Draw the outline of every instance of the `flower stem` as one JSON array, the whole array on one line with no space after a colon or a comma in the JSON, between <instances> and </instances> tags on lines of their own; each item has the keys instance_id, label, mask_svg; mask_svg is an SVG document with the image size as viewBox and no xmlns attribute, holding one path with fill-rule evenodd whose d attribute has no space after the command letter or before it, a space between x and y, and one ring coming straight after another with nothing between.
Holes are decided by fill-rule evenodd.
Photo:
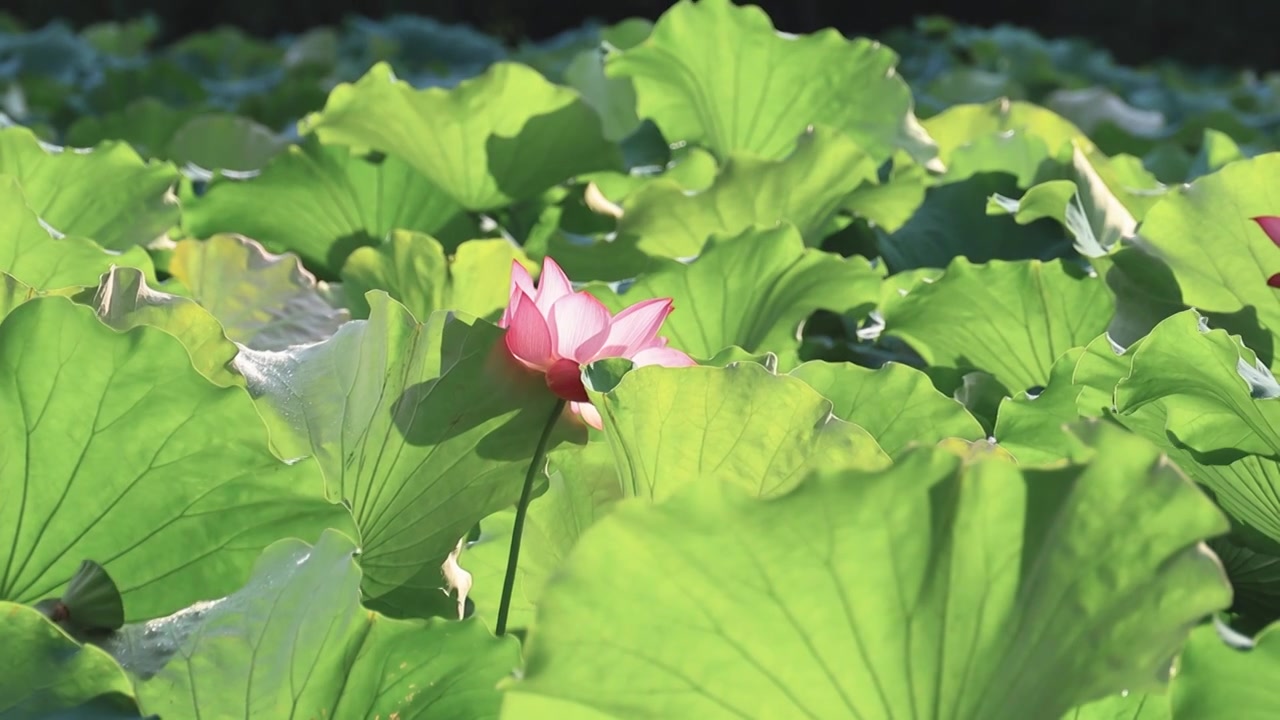
<instances>
[{"instance_id":1,"label":"flower stem","mask_svg":"<svg viewBox=\"0 0 1280 720\"><path fill-rule=\"evenodd\" d=\"M517 506L513 527L509 555L495 628L497 637L505 634L511 599L514 587L524 524L535 478L544 466L546 451L552 431L563 411L565 404L564 400L558 399L539 439L527 472Z\"/></svg>"}]
</instances>

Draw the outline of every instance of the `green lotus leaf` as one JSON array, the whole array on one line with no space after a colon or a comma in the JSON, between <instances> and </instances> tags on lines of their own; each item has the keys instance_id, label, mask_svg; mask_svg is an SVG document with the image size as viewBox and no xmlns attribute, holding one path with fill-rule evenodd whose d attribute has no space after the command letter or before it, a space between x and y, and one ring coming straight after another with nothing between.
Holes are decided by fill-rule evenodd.
<instances>
[{"instance_id":1,"label":"green lotus leaf","mask_svg":"<svg viewBox=\"0 0 1280 720\"><path fill-rule=\"evenodd\" d=\"M932 365L943 367L984 370L1014 393L1046 384L1053 364L1064 352L1090 341L1105 331L1114 311L1114 301L1104 282L1062 261L994 261L980 266L958 257L936 281L920 281L900 297L890 298L882 308L886 334L905 340Z\"/></svg>"},{"instance_id":2,"label":"green lotus leaf","mask_svg":"<svg viewBox=\"0 0 1280 720\"><path fill-rule=\"evenodd\" d=\"M1225 532L1229 524L1217 509L1147 441L1108 425L1084 424L1076 432L1089 462L1048 470L1025 470L991 452L964 460L946 449L918 448L879 471L822 469L781 497L754 498L728 483L693 483L660 505L626 501L590 528L543 593L529 641L523 678L505 682L504 717L665 717L675 713L707 718L839 717L893 718L926 712L929 717L1002 719L1057 718L1075 707L1113 694L1156 691L1193 623L1230 603L1230 589L1215 558L1203 550L1201 540Z\"/></svg>"},{"instance_id":3,"label":"green lotus leaf","mask_svg":"<svg viewBox=\"0 0 1280 720\"><path fill-rule=\"evenodd\" d=\"M1106 186L1100 183L1087 186L1083 189L1071 180L1052 180L1032 188L1017 200L996 195L988 206L988 214L1009 212L1019 224L1026 224L1042 218L1051 218L1063 225L1074 238L1077 251L1088 257L1102 257L1123 238L1132 236L1137 226L1136 220L1123 205L1119 204Z\"/></svg>"},{"instance_id":4,"label":"green lotus leaf","mask_svg":"<svg viewBox=\"0 0 1280 720\"><path fill-rule=\"evenodd\" d=\"M80 645L35 609L10 602L0 602L0 643L11 651L0 657L0 672L6 680L0 686L0 716L7 718L64 718L68 720L118 720L140 717L132 684L125 672L105 651L93 645Z\"/></svg>"},{"instance_id":5,"label":"green lotus leaf","mask_svg":"<svg viewBox=\"0 0 1280 720\"><path fill-rule=\"evenodd\" d=\"M669 140L704 144L724 160L736 152L778 159L792 151L798 135L810 124L829 125L852 138L880 163L901 147L922 163L936 156L936 148L915 117L910 89L895 70L899 57L890 49L867 38L848 40L833 28L805 36L782 35L759 7L735 5L728 0L681 0L661 15L646 41L609 57L605 70L610 77L629 77L635 85L638 116L653 119Z\"/></svg>"},{"instance_id":6,"label":"green lotus leaf","mask_svg":"<svg viewBox=\"0 0 1280 720\"><path fill-rule=\"evenodd\" d=\"M1268 720L1280 713L1280 688L1273 680L1280 668L1280 624L1275 624L1266 629L1244 649L1234 648L1225 643L1214 625L1204 625L1193 632L1180 659L1177 679L1172 688L1173 720Z\"/></svg>"},{"instance_id":7,"label":"green lotus leaf","mask_svg":"<svg viewBox=\"0 0 1280 720\"><path fill-rule=\"evenodd\" d=\"M803 136L792 154L776 162L739 154L730 158L712 183L702 184L703 178L680 175L681 168L693 168L693 174L701 174L702 155L691 153L664 175L612 186L613 196L601 191L606 200L621 199L615 233L595 242L552 236L549 252L575 280L619 281L662 268L664 259L688 259L700 253L710 237L739 235L754 227L767 228L785 224L794 225L809 247L819 247L845 203L854 201L854 194L876 178L876 169L859 147L828 128L817 127Z\"/></svg>"},{"instance_id":8,"label":"green lotus leaf","mask_svg":"<svg viewBox=\"0 0 1280 720\"><path fill-rule=\"evenodd\" d=\"M851 364L810 361L796 367L789 374L804 381L833 403L834 415L866 430L889 455L894 456L914 444L932 444L947 438L981 441L986 435L981 425L961 404L937 391L927 375L908 366L891 362L875 370Z\"/></svg>"},{"instance_id":9,"label":"green lotus leaf","mask_svg":"<svg viewBox=\"0 0 1280 720\"><path fill-rule=\"evenodd\" d=\"M355 84L341 84L333 90L323 110L306 117L300 125L304 133L316 133L322 141L372 149L400 158L469 210L492 210L536 196L547 189L578 174L621 167L620 151L603 136L599 116L575 91L552 84L535 70L516 63L498 62L478 77L466 80L453 89L431 88L419 90L396 78L389 64L379 62Z\"/></svg>"},{"instance_id":10,"label":"green lotus leaf","mask_svg":"<svg viewBox=\"0 0 1280 720\"><path fill-rule=\"evenodd\" d=\"M1076 141L1087 155L1097 150L1080 129L1064 118L1052 111L1031 103L1000 98L991 102L955 105L923 122L925 129L937 143L940 159L948 167L940 182L956 182L977 173L994 171L1009 172L1017 176L1019 187L1031 187L1046 163L1054 163L1060 149Z\"/></svg>"},{"instance_id":11,"label":"green lotus leaf","mask_svg":"<svg viewBox=\"0 0 1280 720\"><path fill-rule=\"evenodd\" d=\"M1268 285L1268 278L1280 271L1280 250L1250 218L1259 215L1280 215L1280 202L1272 197L1273 178L1280 172L1280 154L1269 154L1232 164L1187 186L1172 190L1146 214L1139 234L1146 250L1142 262L1166 269L1176 283L1172 287L1158 283L1156 275L1148 276L1144 285L1154 299L1174 300L1216 317L1218 325L1238 334L1269 365L1275 365L1275 333L1280 332L1280 295Z\"/></svg>"},{"instance_id":12,"label":"green lotus leaf","mask_svg":"<svg viewBox=\"0 0 1280 720\"><path fill-rule=\"evenodd\" d=\"M79 237L61 237L50 231L28 204L26 195L16 179L0 175L0 216L4 217L6 225L0 232L0 271L30 287L39 290L54 290L76 286L89 287L97 285L99 276L114 265L139 268L153 278L155 270L150 257L141 247L132 247L123 252L108 251L90 240Z\"/></svg>"},{"instance_id":13,"label":"green lotus leaf","mask_svg":"<svg viewBox=\"0 0 1280 720\"><path fill-rule=\"evenodd\" d=\"M173 615L130 626L103 643L135 677L141 707L162 717L369 717L497 717L500 698L494 686L519 665L519 649L514 641L497 639L475 621L393 620L360 606L361 571L355 560L356 544L338 532L325 531L313 546L299 539L282 540L264 550L245 586L226 597L196 604Z\"/></svg>"},{"instance_id":14,"label":"green lotus leaf","mask_svg":"<svg viewBox=\"0 0 1280 720\"><path fill-rule=\"evenodd\" d=\"M1172 720L1169 696L1164 693L1143 693L1121 692L1076 708L1062 716L1061 720Z\"/></svg>"},{"instance_id":15,"label":"green lotus leaf","mask_svg":"<svg viewBox=\"0 0 1280 720\"><path fill-rule=\"evenodd\" d=\"M208 170L228 170L240 172L259 170L289 146L286 139L252 119L228 113L205 113L191 118L175 129L166 146L166 157L177 163L189 163Z\"/></svg>"},{"instance_id":16,"label":"green lotus leaf","mask_svg":"<svg viewBox=\"0 0 1280 720\"><path fill-rule=\"evenodd\" d=\"M49 291L39 291L17 280L8 274L0 273L0 322L15 308L23 303L38 297L53 295L68 297L79 293L80 288L75 287Z\"/></svg>"},{"instance_id":17,"label":"green lotus leaf","mask_svg":"<svg viewBox=\"0 0 1280 720\"><path fill-rule=\"evenodd\" d=\"M30 130L20 127L0 128L0 174L16 177L32 211L60 234L88 238L109 249L124 250L137 245L149 245L178 222L179 208L170 195L179 178L176 168L167 163L144 160L124 142L107 141L88 152L69 152L64 148L42 144Z\"/></svg>"},{"instance_id":18,"label":"green lotus leaf","mask_svg":"<svg viewBox=\"0 0 1280 720\"><path fill-rule=\"evenodd\" d=\"M352 251L361 246L379 244L387 233L396 228L430 233L452 244L476 236L476 226L459 205L431 181L402 160L389 156L376 163L342 146L323 146L313 140L290 148L267 164L260 174L244 179L217 176L201 197L188 201L183 213L183 226L188 234L203 239L219 233L236 233L255 239L274 252L294 251L314 270L335 277Z\"/></svg>"},{"instance_id":19,"label":"green lotus leaf","mask_svg":"<svg viewBox=\"0 0 1280 720\"><path fill-rule=\"evenodd\" d=\"M1280 485L1280 405L1276 405L1275 379L1238 340L1220 329L1208 329L1195 311L1184 311L1162 322L1131 353L1129 372L1114 380L1115 407L1120 420L1137 431L1163 440L1171 455L1197 480L1204 483L1232 516L1276 541L1280 541L1280 510L1275 499Z\"/></svg>"},{"instance_id":20,"label":"green lotus leaf","mask_svg":"<svg viewBox=\"0 0 1280 720\"><path fill-rule=\"evenodd\" d=\"M167 270L196 301L218 320L231 340L259 350L281 350L293 345L321 341L331 336L349 317L349 312L334 306L322 292L328 288L302 266L296 255L272 255L258 242L238 235L220 234L205 240L184 239L175 244Z\"/></svg>"},{"instance_id":21,"label":"green lotus leaf","mask_svg":"<svg viewBox=\"0 0 1280 720\"><path fill-rule=\"evenodd\" d=\"M670 368L651 366L632 369L609 394L593 394L612 448L625 495L665 500L687 484L728 482L759 495L777 495L795 486L805 474L817 467L879 467L888 463L888 457L866 430L833 416L831 403L800 379L776 374L755 363L739 363L722 368L706 367Z\"/></svg>"},{"instance_id":22,"label":"green lotus leaf","mask_svg":"<svg viewBox=\"0 0 1280 720\"><path fill-rule=\"evenodd\" d=\"M65 143L75 147L91 147L108 140L121 140L127 142L143 157L156 157L165 155L170 140L178 129L201 112L199 106L173 107L153 97L144 96L112 111L101 115L89 115L78 118L67 130Z\"/></svg>"},{"instance_id":23,"label":"green lotus leaf","mask_svg":"<svg viewBox=\"0 0 1280 720\"><path fill-rule=\"evenodd\" d=\"M878 231L876 247L892 273L924 267L944 268L957 257L963 257L974 264L996 260L1049 260L1071 254L1071 244L1061 229L1048 221L1023 227L1000 218L992 218L984 208L991 196L1017 192L1014 176L1004 172L985 172L972 175L962 180L928 188L920 207L893 233Z\"/></svg>"},{"instance_id":24,"label":"green lotus leaf","mask_svg":"<svg viewBox=\"0 0 1280 720\"><path fill-rule=\"evenodd\" d=\"M127 621L156 616L240 586L259 551L281 537L314 535L326 527L351 528L348 511L325 500L318 466L308 458L282 463L269 449L267 430L244 389L216 387L197 372L180 340L159 329L140 326L121 333L100 322L91 308L55 297L31 300L13 310L0 325L0 447L23 449L0 460L0 491L8 500L0 506L0 527L7 538L0 545L0 597L23 603L58 596L84 559L94 560L108 571L123 595Z\"/></svg>"}]
</instances>

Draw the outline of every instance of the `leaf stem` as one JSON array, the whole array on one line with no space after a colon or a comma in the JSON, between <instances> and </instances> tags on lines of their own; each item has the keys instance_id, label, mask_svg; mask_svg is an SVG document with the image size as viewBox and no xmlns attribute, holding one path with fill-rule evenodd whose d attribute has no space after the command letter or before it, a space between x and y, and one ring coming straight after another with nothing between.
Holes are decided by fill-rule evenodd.
<instances>
[{"instance_id":1,"label":"leaf stem","mask_svg":"<svg viewBox=\"0 0 1280 720\"><path fill-rule=\"evenodd\" d=\"M544 466L547 447L552 432L566 404L563 399L558 399L539 439L527 472L516 509L508 560L495 628L497 637L505 634L511 599L513 593L523 530L535 478Z\"/></svg>"}]
</instances>

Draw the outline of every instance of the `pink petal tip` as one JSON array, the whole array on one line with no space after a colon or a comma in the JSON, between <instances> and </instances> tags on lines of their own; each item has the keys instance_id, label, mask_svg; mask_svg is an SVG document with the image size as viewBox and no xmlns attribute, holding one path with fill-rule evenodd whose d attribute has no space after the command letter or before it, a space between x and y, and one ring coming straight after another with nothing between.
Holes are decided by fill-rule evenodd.
<instances>
[{"instance_id":1,"label":"pink petal tip","mask_svg":"<svg viewBox=\"0 0 1280 720\"><path fill-rule=\"evenodd\" d=\"M1263 231L1269 236L1273 243L1280 245L1280 216L1258 216L1251 219L1260 226Z\"/></svg>"}]
</instances>

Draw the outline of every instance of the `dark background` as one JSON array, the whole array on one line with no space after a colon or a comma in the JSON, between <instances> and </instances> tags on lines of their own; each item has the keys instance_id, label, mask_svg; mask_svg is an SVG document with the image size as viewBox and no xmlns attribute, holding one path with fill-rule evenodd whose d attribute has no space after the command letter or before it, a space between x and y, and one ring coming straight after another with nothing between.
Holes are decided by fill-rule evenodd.
<instances>
[{"instance_id":1,"label":"dark background","mask_svg":"<svg viewBox=\"0 0 1280 720\"><path fill-rule=\"evenodd\" d=\"M1028 27L1050 37L1072 35L1091 38L1124 62L1138 64L1165 57L1191 63L1248 66L1268 72L1280 65L1280 0L961 0L870 0L837 2L828 0L758 0L779 28L793 32L807 32L831 25L848 35L874 35L894 27L907 26L920 15L941 14L966 23L986 26L1003 22ZM296 32L322 24L337 24L354 11L375 19L398 12L427 15L443 21L464 22L511 41L541 39L581 24L590 17L609 23L630 16L656 18L672 2L655 0L370 0L358 4L347 0L119 0L0 0L0 7L31 27L59 17L78 27L96 21L129 19L150 11L162 21L165 40L228 23L260 36Z\"/></svg>"}]
</instances>

